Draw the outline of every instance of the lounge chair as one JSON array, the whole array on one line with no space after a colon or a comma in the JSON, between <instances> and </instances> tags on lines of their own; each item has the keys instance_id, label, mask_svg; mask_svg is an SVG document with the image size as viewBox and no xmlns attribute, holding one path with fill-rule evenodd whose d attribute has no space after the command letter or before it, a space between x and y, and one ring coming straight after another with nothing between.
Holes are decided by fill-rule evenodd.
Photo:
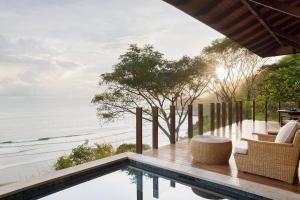
<instances>
[{"instance_id":1,"label":"lounge chair","mask_svg":"<svg viewBox=\"0 0 300 200\"><path fill-rule=\"evenodd\" d=\"M238 170L241 171L264 176L284 181L292 184L297 176L298 165L299 163L300 139L300 125L295 121L290 123L288 123L290 127L282 127L277 135L267 134L257 134L259 140L242 139L244 146L236 146L234 156L237 166ZM291 123L294 123L294 127L291 126Z\"/></svg>"}]
</instances>

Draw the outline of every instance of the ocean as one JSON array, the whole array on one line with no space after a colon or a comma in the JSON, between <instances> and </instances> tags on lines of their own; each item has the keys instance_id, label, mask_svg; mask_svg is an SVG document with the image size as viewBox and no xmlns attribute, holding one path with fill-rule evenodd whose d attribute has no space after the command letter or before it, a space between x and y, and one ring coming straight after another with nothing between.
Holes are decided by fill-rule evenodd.
<instances>
[{"instance_id":1,"label":"ocean","mask_svg":"<svg viewBox=\"0 0 300 200\"><path fill-rule=\"evenodd\" d=\"M132 115L128 115L111 123L101 124L96 114L96 106L90 103L91 98L85 97L68 98L62 97L0 97L0 185L25 179L43 174L53 170L53 164L59 156L70 153L71 149L87 141L90 146L96 143L110 143L115 146L124 143L135 143L135 117ZM144 122L143 129L143 139L144 143L151 144L151 124ZM159 144L161 145L169 143L167 137L159 133Z\"/></svg>"}]
</instances>

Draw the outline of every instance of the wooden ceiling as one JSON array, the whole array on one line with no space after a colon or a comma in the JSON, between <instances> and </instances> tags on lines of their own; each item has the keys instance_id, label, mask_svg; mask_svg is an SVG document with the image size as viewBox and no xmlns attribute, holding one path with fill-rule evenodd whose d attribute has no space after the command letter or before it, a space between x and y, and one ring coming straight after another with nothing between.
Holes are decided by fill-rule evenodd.
<instances>
[{"instance_id":1,"label":"wooden ceiling","mask_svg":"<svg viewBox=\"0 0 300 200\"><path fill-rule=\"evenodd\" d=\"M298 53L300 52L300 0L163 0L166 2L174 6L225 35L260 56L265 57Z\"/></svg>"}]
</instances>

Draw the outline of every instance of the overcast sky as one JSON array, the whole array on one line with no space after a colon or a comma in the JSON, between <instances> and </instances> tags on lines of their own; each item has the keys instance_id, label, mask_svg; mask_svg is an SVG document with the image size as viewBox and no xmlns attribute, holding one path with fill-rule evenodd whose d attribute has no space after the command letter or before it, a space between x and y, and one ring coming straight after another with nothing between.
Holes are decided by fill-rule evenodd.
<instances>
[{"instance_id":1,"label":"overcast sky","mask_svg":"<svg viewBox=\"0 0 300 200\"><path fill-rule=\"evenodd\" d=\"M100 73L112 71L112 65L117 62L118 56L125 51L130 43L135 43L139 45L152 44L158 50L164 53L167 58L175 59L185 55L194 56L200 53L201 49L215 39L223 36L219 33L161 0L0 0L0 96L22 96L26 95L35 96L59 96L63 95L70 96L92 96L97 90L97 83Z\"/></svg>"}]
</instances>

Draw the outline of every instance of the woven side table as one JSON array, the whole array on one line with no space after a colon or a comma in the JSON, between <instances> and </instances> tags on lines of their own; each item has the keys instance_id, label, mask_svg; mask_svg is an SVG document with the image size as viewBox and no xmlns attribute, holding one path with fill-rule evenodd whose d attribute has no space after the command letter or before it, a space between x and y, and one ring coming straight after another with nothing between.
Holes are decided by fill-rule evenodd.
<instances>
[{"instance_id":1,"label":"woven side table","mask_svg":"<svg viewBox=\"0 0 300 200\"><path fill-rule=\"evenodd\" d=\"M198 162L206 164L222 164L227 163L231 155L232 149L232 144L231 140L227 138L214 136L206 135L199 135L194 137L193 137L191 141L191 147L193 159L196 162Z\"/></svg>"}]
</instances>

